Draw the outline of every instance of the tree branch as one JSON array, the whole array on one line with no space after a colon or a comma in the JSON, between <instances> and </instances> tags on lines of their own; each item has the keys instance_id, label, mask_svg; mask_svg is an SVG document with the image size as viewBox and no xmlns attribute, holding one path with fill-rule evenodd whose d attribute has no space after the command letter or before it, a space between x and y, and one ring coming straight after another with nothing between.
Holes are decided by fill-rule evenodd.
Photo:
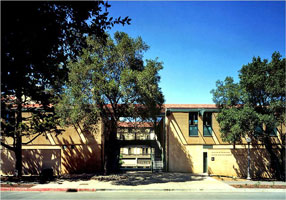
<instances>
[{"instance_id":1,"label":"tree branch","mask_svg":"<svg viewBox=\"0 0 286 200\"><path fill-rule=\"evenodd\" d=\"M26 145L32 142L33 141L42 134L43 134L42 131L41 133L37 133L39 134L37 135L32 139L28 142L24 143L21 144Z\"/></svg>"},{"instance_id":2,"label":"tree branch","mask_svg":"<svg viewBox=\"0 0 286 200\"><path fill-rule=\"evenodd\" d=\"M15 148L2 142L1 141L1 145L10 150L15 151Z\"/></svg>"}]
</instances>

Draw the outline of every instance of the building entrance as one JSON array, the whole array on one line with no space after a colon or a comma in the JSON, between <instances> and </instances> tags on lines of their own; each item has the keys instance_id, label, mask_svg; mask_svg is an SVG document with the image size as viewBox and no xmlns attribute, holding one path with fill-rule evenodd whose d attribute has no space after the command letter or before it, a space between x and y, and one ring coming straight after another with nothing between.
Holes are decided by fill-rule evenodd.
<instances>
[{"instance_id":1,"label":"building entrance","mask_svg":"<svg viewBox=\"0 0 286 200\"><path fill-rule=\"evenodd\" d=\"M208 164L207 161L207 152L203 152L203 173L207 173Z\"/></svg>"}]
</instances>

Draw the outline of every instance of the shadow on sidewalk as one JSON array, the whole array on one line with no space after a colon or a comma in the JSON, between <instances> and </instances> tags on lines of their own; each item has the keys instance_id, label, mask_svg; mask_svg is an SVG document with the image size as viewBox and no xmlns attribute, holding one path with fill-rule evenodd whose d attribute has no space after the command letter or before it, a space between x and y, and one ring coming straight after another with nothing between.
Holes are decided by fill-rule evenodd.
<instances>
[{"instance_id":1,"label":"shadow on sidewalk","mask_svg":"<svg viewBox=\"0 0 286 200\"><path fill-rule=\"evenodd\" d=\"M111 181L111 184L116 185L134 186L141 185L145 185L157 183L165 183L174 182L174 183L190 181L200 181L205 179L205 177L199 176L191 176L191 174L183 173L157 173L145 172L143 173L129 173L121 175L101 176L97 177L93 177L94 180L109 182Z\"/></svg>"},{"instance_id":2,"label":"shadow on sidewalk","mask_svg":"<svg viewBox=\"0 0 286 200\"><path fill-rule=\"evenodd\" d=\"M64 175L60 177L56 178L52 182L60 183L64 181L72 182L96 180L102 182L109 182L113 185L133 186L153 184L156 183L168 183L173 182L175 183L191 181L200 181L205 179L207 177L200 176L196 176L191 174L185 173L173 173L159 172L155 173L149 172L130 172L128 173L117 174L109 175L105 176L97 174L98 175L92 174L82 174ZM23 177L20 179L13 177L1 177L1 183L3 184L9 182L9 183L26 184L31 183L35 184L39 183L39 177L35 176L30 176L28 177Z\"/></svg>"}]
</instances>

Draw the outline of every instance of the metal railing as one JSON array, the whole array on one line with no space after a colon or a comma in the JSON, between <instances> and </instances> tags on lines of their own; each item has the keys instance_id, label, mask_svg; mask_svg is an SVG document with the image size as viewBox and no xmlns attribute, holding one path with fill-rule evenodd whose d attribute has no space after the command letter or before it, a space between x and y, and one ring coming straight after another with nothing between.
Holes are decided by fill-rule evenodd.
<instances>
[{"instance_id":1,"label":"metal railing","mask_svg":"<svg viewBox=\"0 0 286 200\"><path fill-rule=\"evenodd\" d=\"M155 140L154 136L153 135L154 135L156 134L152 134L152 135L152 137L150 133L118 133L117 138L119 140Z\"/></svg>"}]
</instances>

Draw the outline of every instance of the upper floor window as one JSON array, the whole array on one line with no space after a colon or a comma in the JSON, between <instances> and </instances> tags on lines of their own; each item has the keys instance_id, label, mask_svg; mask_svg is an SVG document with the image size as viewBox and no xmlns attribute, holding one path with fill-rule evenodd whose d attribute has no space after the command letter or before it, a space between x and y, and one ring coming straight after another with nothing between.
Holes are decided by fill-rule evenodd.
<instances>
[{"instance_id":1,"label":"upper floor window","mask_svg":"<svg viewBox=\"0 0 286 200\"><path fill-rule=\"evenodd\" d=\"M203 116L203 135L206 136L212 136L212 113L210 112L205 112Z\"/></svg>"},{"instance_id":2,"label":"upper floor window","mask_svg":"<svg viewBox=\"0 0 286 200\"><path fill-rule=\"evenodd\" d=\"M189 115L189 136L198 136L198 113L196 112L190 112Z\"/></svg>"},{"instance_id":3,"label":"upper floor window","mask_svg":"<svg viewBox=\"0 0 286 200\"><path fill-rule=\"evenodd\" d=\"M254 131L254 135L257 136L262 136L264 134L263 125L260 125L256 126L256 127ZM266 130L265 133L268 134L270 135L268 136L277 136L277 128L269 127L266 126Z\"/></svg>"},{"instance_id":4,"label":"upper floor window","mask_svg":"<svg viewBox=\"0 0 286 200\"><path fill-rule=\"evenodd\" d=\"M266 127L266 132L269 133L269 136L277 136L277 128L270 127Z\"/></svg>"},{"instance_id":5,"label":"upper floor window","mask_svg":"<svg viewBox=\"0 0 286 200\"><path fill-rule=\"evenodd\" d=\"M263 125L258 125L255 127L254 134L256 136L261 136L263 133Z\"/></svg>"}]
</instances>

